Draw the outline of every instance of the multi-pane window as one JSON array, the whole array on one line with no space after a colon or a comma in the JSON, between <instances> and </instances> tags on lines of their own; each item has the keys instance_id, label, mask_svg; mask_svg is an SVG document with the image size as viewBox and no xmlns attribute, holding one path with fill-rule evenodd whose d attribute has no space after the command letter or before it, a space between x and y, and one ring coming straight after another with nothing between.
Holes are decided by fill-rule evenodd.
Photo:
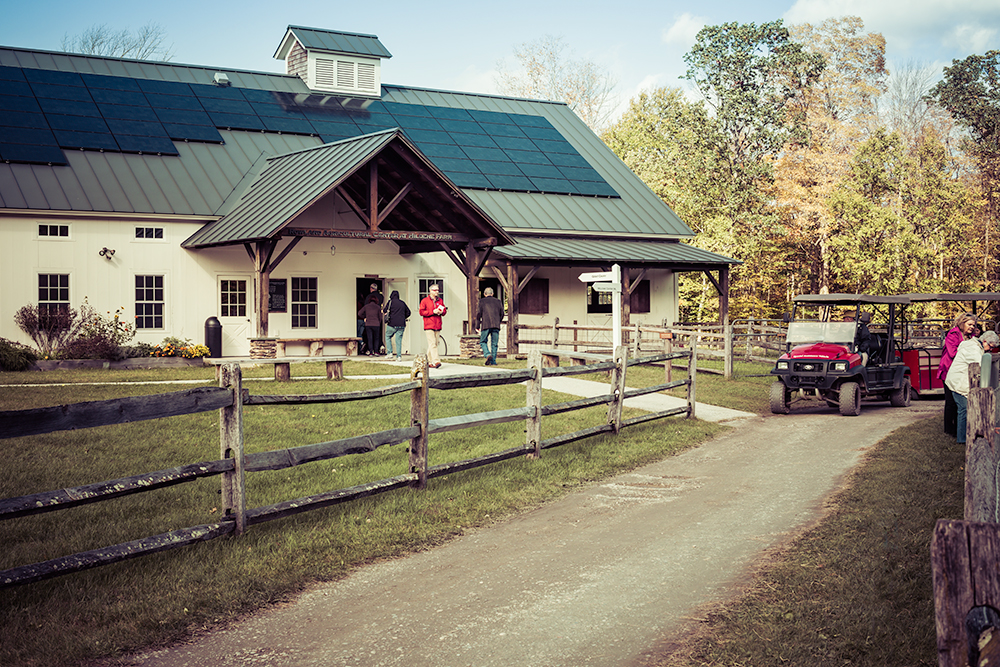
<instances>
[{"instance_id":1,"label":"multi-pane window","mask_svg":"<svg viewBox=\"0 0 1000 667\"><path fill-rule=\"evenodd\" d=\"M225 317L245 317L247 313L247 280L220 280L220 316Z\"/></svg>"},{"instance_id":2,"label":"multi-pane window","mask_svg":"<svg viewBox=\"0 0 1000 667\"><path fill-rule=\"evenodd\" d=\"M40 309L68 308L70 299L69 292L69 274L38 274L38 304Z\"/></svg>"},{"instance_id":3,"label":"multi-pane window","mask_svg":"<svg viewBox=\"0 0 1000 667\"><path fill-rule=\"evenodd\" d=\"M44 224L39 224L38 229L38 237L58 238L60 237L65 238L69 237L69 225Z\"/></svg>"},{"instance_id":4,"label":"multi-pane window","mask_svg":"<svg viewBox=\"0 0 1000 667\"><path fill-rule=\"evenodd\" d=\"M163 285L163 276L153 275L135 275L135 329L163 329L164 290Z\"/></svg>"},{"instance_id":5,"label":"multi-pane window","mask_svg":"<svg viewBox=\"0 0 1000 667\"><path fill-rule=\"evenodd\" d=\"M317 324L318 297L317 278L313 277L291 277L291 328L315 328Z\"/></svg>"},{"instance_id":6,"label":"multi-pane window","mask_svg":"<svg viewBox=\"0 0 1000 667\"><path fill-rule=\"evenodd\" d=\"M163 239L163 227L135 227L135 239L156 239L160 240Z\"/></svg>"},{"instance_id":7,"label":"multi-pane window","mask_svg":"<svg viewBox=\"0 0 1000 667\"><path fill-rule=\"evenodd\" d=\"M419 299L421 300L426 297L429 293L431 285L438 285L439 289L439 292L443 297L445 293L443 280L438 278L421 278L419 281Z\"/></svg>"}]
</instances>

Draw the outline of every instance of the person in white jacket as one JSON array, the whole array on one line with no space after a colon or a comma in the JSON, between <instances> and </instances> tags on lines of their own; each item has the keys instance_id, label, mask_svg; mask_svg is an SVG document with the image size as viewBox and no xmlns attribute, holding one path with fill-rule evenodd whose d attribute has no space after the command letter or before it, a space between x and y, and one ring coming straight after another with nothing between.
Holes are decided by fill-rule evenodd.
<instances>
[{"instance_id":1,"label":"person in white jacket","mask_svg":"<svg viewBox=\"0 0 1000 667\"><path fill-rule=\"evenodd\" d=\"M973 363L981 363L983 353L992 353L1000 350L1000 336L992 331L987 331L978 338L974 337L964 341L959 345L954 359L948 371L945 382L948 388L954 392L957 409L957 442L963 445L966 441L967 419L967 409L970 386L968 371L969 365Z\"/></svg>"}]
</instances>

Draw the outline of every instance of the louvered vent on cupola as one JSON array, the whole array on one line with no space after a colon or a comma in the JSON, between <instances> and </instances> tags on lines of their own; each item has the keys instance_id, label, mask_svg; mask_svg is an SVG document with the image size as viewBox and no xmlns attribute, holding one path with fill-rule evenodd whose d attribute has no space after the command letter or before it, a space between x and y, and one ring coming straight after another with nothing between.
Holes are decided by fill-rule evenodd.
<instances>
[{"instance_id":1,"label":"louvered vent on cupola","mask_svg":"<svg viewBox=\"0 0 1000 667\"><path fill-rule=\"evenodd\" d=\"M311 90L369 97L380 97L380 58L392 56L374 35L347 33L295 26L289 26L284 39L275 54L276 58L285 60L287 73L301 77Z\"/></svg>"}]
</instances>

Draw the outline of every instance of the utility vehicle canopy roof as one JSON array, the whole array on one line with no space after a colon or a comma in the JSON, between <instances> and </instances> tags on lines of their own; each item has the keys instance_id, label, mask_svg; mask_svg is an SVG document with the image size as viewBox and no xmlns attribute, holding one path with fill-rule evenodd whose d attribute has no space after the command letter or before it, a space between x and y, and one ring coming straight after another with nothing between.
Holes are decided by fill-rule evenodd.
<instances>
[{"instance_id":1,"label":"utility vehicle canopy roof","mask_svg":"<svg viewBox=\"0 0 1000 667\"><path fill-rule=\"evenodd\" d=\"M831 294L797 295L792 299L796 304L846 305L867 304L908 304L911 300L905 295L899 295L891 296L856 294L835 293Z\"/></svg>"},{"instance_id":2,"label":"utility vehicle canopy roof","mask_svg":"<svg viewBox=\"0 0 1000 667\"><path fill-rule=\"evenodd\" d=\"M981 292L979 293L914 293L902 295L906 297L912 302L949 301L969 301L973 302L980 301L1000 301L1000 292Z\"/></svg>"}]
</instances>

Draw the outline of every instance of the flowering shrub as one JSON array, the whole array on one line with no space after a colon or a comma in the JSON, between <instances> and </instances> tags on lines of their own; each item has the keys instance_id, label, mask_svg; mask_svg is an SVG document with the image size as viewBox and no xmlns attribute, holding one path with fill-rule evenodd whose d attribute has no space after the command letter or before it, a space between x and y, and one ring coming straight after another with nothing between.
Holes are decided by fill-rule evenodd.
<instances>
[{"instance_id":1,"label":"flowering shrub","mask_svg":"<svg viewBox=\"0 0 1000 667\"><path fill-rule=\"evenodd\" d=\"M154 348L150 355L158 357L181 357L190 359L208 356L210 352L208 347L204 345L193 345L189 339L182 340L177 338L168 337L159 345Z\"/></svg>"}]
</instances>

